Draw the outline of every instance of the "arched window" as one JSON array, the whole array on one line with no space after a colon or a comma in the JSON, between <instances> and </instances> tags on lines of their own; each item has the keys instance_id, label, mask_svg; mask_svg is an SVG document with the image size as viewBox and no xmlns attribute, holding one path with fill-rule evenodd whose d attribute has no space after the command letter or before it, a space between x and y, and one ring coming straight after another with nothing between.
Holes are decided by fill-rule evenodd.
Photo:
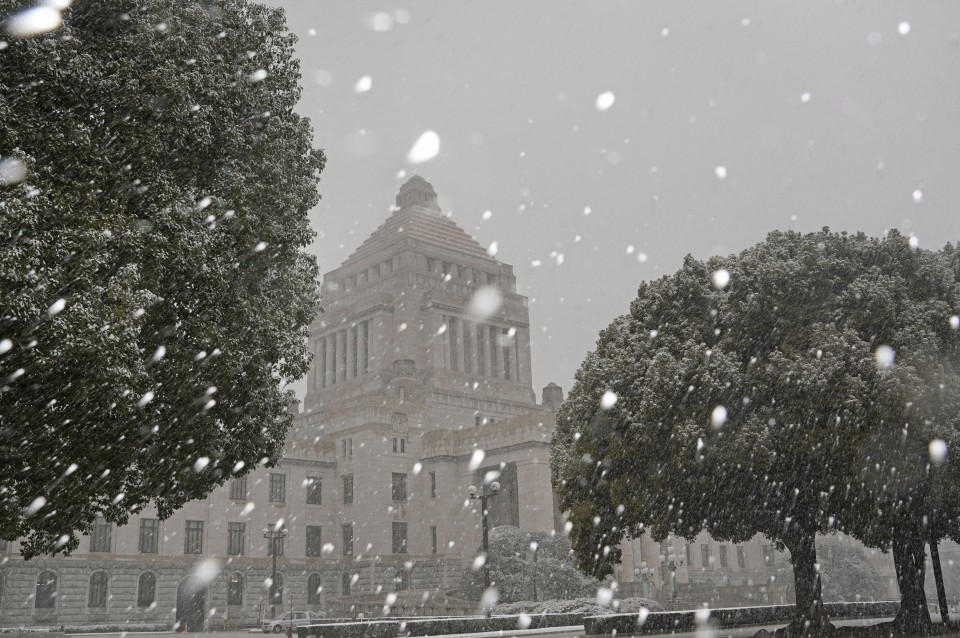
<instances>
[{"instance_id":1,"label":"arched window","mask_svg":"<svg viewBox=\"0 0 960 638\"><path fill-rule=\"evenodd\" d=\"M35 608L47 608L52 609L56 607L57 583L57 575L51 570L41 572L37 580L35 602Z\"/></svg>"},{"instance_id":2,"label":"arched window","mask_svg":"<svg viewBox=\"0 0 960 638\"><path fill-rule=\"evenodd\" d=\"M243 575L239 572L234 572L229 575L228 586L228 596L227 605L243 605L243 590L244 584Z\"/></svg>"},{"instance_id":3,"label":"arched window","mask_svg":"<svg viewBox=\"0 0 960 638\"><path fill-rule=\"evenodd\" d=\"M96 571L90 578L89 586L88 607L95 608L105 608L107 604L107 599L108 577L105 571Z\"/></svg>"},{"instance_id":4,"label":"arched window","mask_svg":"<svg viewBox=\"0 0 960 638\"><path fill-rule=\"evenodd\" d=\"M155 602L156 594L156 575L151 572L144 572L139 576L137 603L139 607L149 607Z\"/></svg>"},{"instance_id":5,"label":"arched window","mask_svg":"<svg viewBox=\"0 0 960 638\"><path fill-rule=\"evenodd\" d=\"M321 604L321 595L322 587L320 574L316 573L313 573L308 576L307 591L308 604L313 605L317 605Z\"/></svg>"}]
</instances>

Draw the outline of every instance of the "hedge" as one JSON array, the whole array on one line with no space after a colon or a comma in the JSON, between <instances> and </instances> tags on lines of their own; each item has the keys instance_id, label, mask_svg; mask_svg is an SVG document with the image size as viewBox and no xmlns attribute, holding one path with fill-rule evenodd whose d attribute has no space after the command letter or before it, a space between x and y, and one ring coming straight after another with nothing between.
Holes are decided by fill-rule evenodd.
<instances>
[{"instance_id":1,"label":"hedge","mask_svg":"<svg viewBox=\"0 0 960 638\"><path fill-rule=\"evenodd\" d=\"M65 625L54 627L26 627L22 628L16 627L0 628L0 633L11 633L15 632L22 633L60 634L103 633L144 632L169 632L172 628L172 623L111 623L109 624Z\"/></svg>"},{"instance_id":2,"label":"hedge","mask_svg":"<svg viewBox=\"0 0 960 638\"><path fill-rule=\"evenodd\" d=\"M467 617L417 618L408 620L394 619L346 622L337 624L333 623L314 624L297 628L298 638L394 638L401 634L413 637L494 631L514 631L518 629L533 629L583 625L584 616L581 612L562 614L518 615L483 617Z\"/></svg>"},{"instance_id":3,"label":"hedge","mask_svg":"<svg viewBox=\"0 0 960 638\"><path fill-rule=\"evenodd\" d=\"M773 606L692 610L671 612L650 612L641 624L639 614L621 614L585 617L583 621L585 635L611 635L614 631L618 634L645 634L678 631L692 631L707 621L715 628L726 628L761 625L787 624L794 618L795 605L777 605ZM885 602L824 603L825 614L832 620L891 617L899 611L899 602L889 601Z\"/></svg>"}]
</instances>

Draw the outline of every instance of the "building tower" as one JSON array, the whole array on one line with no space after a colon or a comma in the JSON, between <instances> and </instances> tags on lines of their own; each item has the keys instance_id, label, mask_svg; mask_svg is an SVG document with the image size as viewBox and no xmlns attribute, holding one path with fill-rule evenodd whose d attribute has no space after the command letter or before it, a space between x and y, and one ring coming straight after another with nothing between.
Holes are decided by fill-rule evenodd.
<instances>
[{"instance_id":1,"label":"building tower","mask_svg":"<svg viewBox=\"0 0 960 638\"><path fill-rule=\"evenodd\" d=\"M562 390L551 384L539 406L531 384L530 330L527 299L518 294L512 267L498 261L440 210L432 185L415 175L399 189L394 212L340 267L323 276L325 312L311 329L310 341L315 357L308 379L308 392L288 445L292 456L301 447L320 446L321 454L336 463L329 481L336 493L335 554L345 557L342 579L350 578L351 562L371 560L380 565L363 590L391 587L391 579L407 579L402 585L421 590L455 585L464 561L480 546L479 511L465 505L466 488L498 480L503 487L490 506L490 527L506 524L530 530L551 531L556 523L549 468L549 443ZM350 590L342 580L340 593Z\"/></svg>"}]
</instances>

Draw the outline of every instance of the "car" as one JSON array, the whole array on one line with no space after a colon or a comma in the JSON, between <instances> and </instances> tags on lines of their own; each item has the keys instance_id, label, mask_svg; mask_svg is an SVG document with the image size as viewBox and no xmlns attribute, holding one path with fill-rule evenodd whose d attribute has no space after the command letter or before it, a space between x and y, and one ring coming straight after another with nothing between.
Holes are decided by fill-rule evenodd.
<instances>
[{"instance_id":1,"label":"car","mask_svg":"<svg viewBox=\"0 0 960 638\"><path fill-rule=\"evenodd\" d=\"M261 628L264 633L280 633L285 631L288 626L296 627L310 624L319 620L326 615L322 612L298 611L289 611L274 619L264 619L261 624Z\"/></svg>"}]
</instances>

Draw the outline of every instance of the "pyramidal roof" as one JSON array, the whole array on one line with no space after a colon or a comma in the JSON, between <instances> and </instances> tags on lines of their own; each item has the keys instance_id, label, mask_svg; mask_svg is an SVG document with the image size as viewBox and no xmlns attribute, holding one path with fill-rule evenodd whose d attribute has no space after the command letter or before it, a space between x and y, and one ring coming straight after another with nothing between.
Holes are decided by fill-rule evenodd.
<instances>
[{"instance_id":1,"label":"pyramidal roof","mask_svg":"<svg viewBox=\"0 0 960 638\"><path fill-rule=\"evenodd\" d=\"M402 239L409 238L462 252L474 256L489 258L485 249L471 236L450 219L443 215L437 202L437 195L431 184L419 176L412 176L400 189L396 197L397 210L360 245L340 267L346 266L350 263L381 252Z\"/></svg>"}]
</instances>

